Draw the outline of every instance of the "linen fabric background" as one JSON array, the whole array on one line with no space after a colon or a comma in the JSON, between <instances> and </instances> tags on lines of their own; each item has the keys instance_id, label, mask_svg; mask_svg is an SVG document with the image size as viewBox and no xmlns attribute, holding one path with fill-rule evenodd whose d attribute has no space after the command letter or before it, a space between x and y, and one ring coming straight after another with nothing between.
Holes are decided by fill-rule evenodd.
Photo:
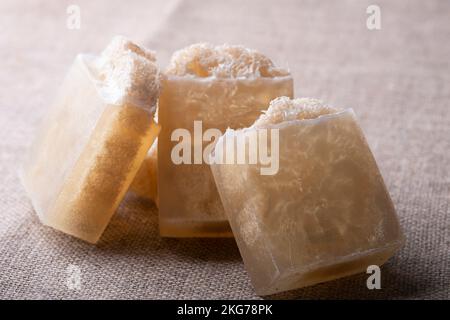
<instances>
[{"instance_id":1,"label":"linen fabric background","mask_svg":"<svg viewBox=\"0 0 450 320\"><path fill-rule=\"evenodd\" d=\"M100 52L117 33L157 51L160 66L166 65L173 51L196 42L241 44L262 51L282 66L289 67L294 78L296 97L316 97L338 107L352 107L358 116L395 204L407 241L401 251L382 267L381 290L368 290L366 286L367 273L273 296L270 298L327 299L406 299L450 299L450 293L450 1L376 0L381 12L381 30L368 30L366 25L368 1L205 1L183 0L131 1L29 1L1 0L0 5L0 138L0 299L189 299L194 298L257 299L233 239L166 239L158 237L157 210L152 203L129 193L124 200L97 246L90 245L41 225L17 177L18 167L38 125L76 54L80 52ZM81 11L81 29L67 29L67 6L77 4ZM80 287L74 289L70 284L73 268L79 268L81 279Z\"/></svg>"}]
</instances>

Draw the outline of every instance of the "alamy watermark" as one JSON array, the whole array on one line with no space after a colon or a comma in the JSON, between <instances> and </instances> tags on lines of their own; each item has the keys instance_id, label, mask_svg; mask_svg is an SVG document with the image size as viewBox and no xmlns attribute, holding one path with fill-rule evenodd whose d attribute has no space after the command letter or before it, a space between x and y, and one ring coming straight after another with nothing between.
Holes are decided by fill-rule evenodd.
<instances>
[{"instance_id":1,"label":"alamy watermark","mask_svg":"<svg viewBox=\"0 0 450 320\"><path fill-rule=\"evenodd\" d=\"M214 128L210 128L203 132L202 121L194 121L194 126L193 135L188 129L180 128L174 130L171 135L171 142L179 142L172 148L171 155L172 162L177 165L184 164L257 164L261 165L260 171L261 175L274 175L278 172L279 166L279 130L275 128L267 129L236 131L230 131L223 135L219 129ZM221 136L223 149L215 146ZM209 143L204 148L204 143Z\"/></svg>"},{"instance_id":2,"label":"alamy watermark","mask_svg":"<svg viewBox=\"0 0 450 320\"><path fill-rule=\"evenodd\" d=\"M74 264L69 264L66 270L66 286L67 286L69 290L77 290L75 291L81 290L81 280L82 282L81 275L81 270L79 266Z\"/></svg>"},{"instance_id":3,"label":"alamy watermark","mask_svg":"<svg viewBox=\"0 0 450 320\"><path fill-rule=\"evenodd\" d=\"M66 26L69 30L77 30L81 28L81 11L80 6L72 4L67 7L66 11L67 15Z\"/></svg>"},{"instance_id":4,"label":"alamy watermark","mask_svg":"<svg viewBox=\"0 0 450 320\"><path fill-rule=\"evenodd\" d=\"M381 289L381 270L379 266L377 265L368 265L366 273L370 275L366 281L366 285L369 290L377 289Z\"/></svg>"},{"instance_id":5,"label":"alamy watermark","mask_svg":"<svg viewBox=\"0 0 450 320\"><path fill-rule=\"evenodd\" d=\"M366 26L368 30L380 30L381 28L381 10L379 6L377 5L369 5L366 10L366 12L368 15L366 22Z\"/></svg>"}]
</instances>

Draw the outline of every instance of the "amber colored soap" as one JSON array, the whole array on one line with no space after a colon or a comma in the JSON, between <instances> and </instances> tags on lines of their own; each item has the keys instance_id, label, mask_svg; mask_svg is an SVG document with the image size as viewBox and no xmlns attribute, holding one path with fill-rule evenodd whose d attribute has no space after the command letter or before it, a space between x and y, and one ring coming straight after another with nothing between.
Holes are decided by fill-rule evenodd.
<instances>
[{"instance_id":1,"label":"amber colored soap","mask_svg":"<svg viewBox=\"0 0 450 320\"><path fill-rule=\"evenodd\" d=\"M158 204L157 191L157 140L155 140L148 152L130 187L130 191L131 191L141 197L146 198L153 201L156 205Z\"/></svg>"},{"instance_id":2,"label":"amber colored soap","mask_svg":"<svg viewBox=\"0 0 450 320\"><path fill-rule=\"evenodd\" d=\"M100 56L78 55L72 65L42 126L38 132L27 155L23 168L20 174L23 184L42 223L83 240L93 243L98 241L138 170L159 131L159 127L152 121L159 90L159 71L156 66L154 54L121 37L116 37Z\"/></svg>"}]
</instances>

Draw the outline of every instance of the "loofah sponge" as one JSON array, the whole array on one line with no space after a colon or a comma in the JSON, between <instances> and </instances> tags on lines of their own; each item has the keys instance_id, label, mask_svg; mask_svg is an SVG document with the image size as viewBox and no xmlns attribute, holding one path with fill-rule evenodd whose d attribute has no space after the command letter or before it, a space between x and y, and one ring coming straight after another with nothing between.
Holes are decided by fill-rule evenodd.
<instances>
[{"instance_id":1,"label":"loofah sponge","mask_svg":"<svg viewBox=\"0 0 450 320\"><path fill-rule=\"evenodd\" d=\"M256 120L252 127L257 128L265 127L273 124L277 124L286 121L299 120L314 119L324 115L338 112L340 109L328 106L318 99L306 98L291 99L288 97L280 97L271 101L269 108Z\"/></svg>"},{"instance_id":2,"label":"loofah sponge","mask_svg":"<svg viewBox=\"0 0 450 320\"><path fill-rule=\"evenodd\" d=\"M154 52L138 46L125 38L121 36L116 36L91 66L99 81L101 93L106 100L113 104L117 104L130 103L136 106L147 108L152 107L152 112L156 112L154 106L158 97L160 88L160 73L156 63L156 57Z\"/></svg>"},{"instance_id":3,"label":"loofah sponge","mask_svg":"<svg viewBox=\"0 0 450 320\"><path fill-rule=\"evenodd\" d=\"M215 46L205 43L195 44L174 53L166 73L170 75L184 76L189 75L199 77L238 78L269 77L269 78L289 75L289 71L275 66L273 62L264 55L255 50L250 49L237 45L225 45Z\"/></svg>"}]
</instances>

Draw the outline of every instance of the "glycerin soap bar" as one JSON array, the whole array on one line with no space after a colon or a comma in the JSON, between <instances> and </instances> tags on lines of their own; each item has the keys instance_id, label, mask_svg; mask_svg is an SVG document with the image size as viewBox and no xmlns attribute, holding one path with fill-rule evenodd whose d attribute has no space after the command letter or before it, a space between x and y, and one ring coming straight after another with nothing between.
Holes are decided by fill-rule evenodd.
<instances>
[{"instance_id":1,"label":"glycerin soap bar","mask_svg":"<svg viewBox=\"0 0 450 320\"><path fill-rule=\"evenodd\" d=\"M220 131L219 137L228 127L237 128L249 126L257 119L262 110L266 109L271 100L279 96L293 96L293 81L288 71L277 67L267 57L256 51L239 46L214 46L207 44L196 44L174 53L164 79L159 104L159 123L162 128L158 140L158 186L160 235L171 237L226 237L232 235L227 219L209 167L202 155L215 140L206 133L209 129L215 129ZM182 162L173 159L173 152L180 143L188 145L182 153ZM177 134L181 129L184 137Z\"/></svg>"},{"instance_id":2,"label":"glycerin soap bar","mask_svg":"<svg viewBox=\"0 0 450 320\"><path fill-rule=\"evenodd\" d=\"M160 73L157 67L154 54L121 37L116 37L100 56L81 54L77 56L64 81L58 95L32 145L20 175L24 186L42 223L61 231L92 243L97 242L132 181L159 131L159 126L152 121L160 86Z\"/></svg>"},{"instance_id":3,"label":"glycerin soap bar","mask_svg":"<svg viewBox=\"0 0 450 320\"><path fill-rule=\"evenodd\" d=\"M157 140L155 140L148 152L130 187L130 191L141 197L146 198L154 202L157 207L158 204L157 189Z\"/></svg>"},{"instance_id":4,"label":"glycerin soap bar","mask_svg":"<svg viewBox=\"0 0 450 320\"><path fill-rule=\"evenodd\" d=\"M272 101L268 110L251 127L240 130L228 130L219 140L212 155L211 166L222 201L245 265L257 293L263 295L299 288L365 271L369 265L381 265L399 249L403 242L403 237L393 204L371 151L351 109L342 110L330 107L317 100L281 97ZM225 155L232 150L238 155L238 148L245 147L245 156L249 160L254 148L249 144L250 138L256 134L269 138L266 146L272 159L278 159L277 169L269 174L262 174L266 164L247 161L242 164L231 161L227 164L218 159L218 155ZM271 131L261 135L262 131Z\"/></svg>"}]
</instances>

